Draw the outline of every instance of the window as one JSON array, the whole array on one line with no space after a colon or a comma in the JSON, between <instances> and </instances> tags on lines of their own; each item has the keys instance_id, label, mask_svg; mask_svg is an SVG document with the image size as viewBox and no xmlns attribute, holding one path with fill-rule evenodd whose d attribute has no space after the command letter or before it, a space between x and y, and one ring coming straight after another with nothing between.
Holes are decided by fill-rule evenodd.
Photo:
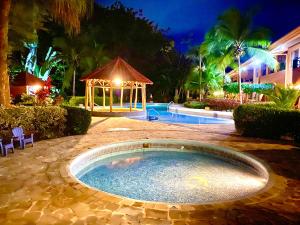
<instances>
[{"instance_id":1,"label":"window","mask_svg":"<svg viewBox=\"0 0 300 225\"><path fill-rule=\"evenodd\" d=\"M293 50L292 57L292 64L293 68L299 68L300 66L300 60L299 53L299 49L298 49L294 51Z\"/></svg>"},{"instance_id":2,"label":"window","mask_svg":"<svg viewBox=\"0 0 300 225\"><path fill-rule=\"evenodd\" d=\"M249 79L253 79L253 74L254 70L253 69L249 69L248 72L247 78Z\"/></svg>"},{"instance_id":3,"label":"window","mask_svg":"<svg viewBox=\"0 0 300 225\"><path fill-rule=\"evenodd\" d=\"M279 71L285 70L286 66L286 56L285 55L281 55L277 57L277 60L279 64Z\"/></svg>"},{"instance_id":4,"label":"window","mask_svg":"<svg viewBox=\"0 0 300 225\"><path fill-rule=\"evenodd\" d=\"M299 57L299 49L298 49L294 51L293 50L292 58L293 60Z\"/></svg>"},{"instance_id":5,"label":"window","mask_svg":"<svg viewBox=\"0 0 300 225\"><path fill-rule=\"evenodd\" d=\"M262 76L265 76L267 72L267 68L266 64L262 64L261 68L262 74Z\"/></svg>"}]
</instances>

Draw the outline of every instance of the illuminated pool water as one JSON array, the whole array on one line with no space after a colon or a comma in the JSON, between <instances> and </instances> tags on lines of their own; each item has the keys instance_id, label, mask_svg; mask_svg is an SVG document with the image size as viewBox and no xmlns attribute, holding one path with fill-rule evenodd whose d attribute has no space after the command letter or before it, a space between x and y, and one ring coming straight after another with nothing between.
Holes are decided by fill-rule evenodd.
<instances>
[{"instance_id":1,"label":"illuminated pool water","mask_svg":"<svg viewBox=\"0 0 300 225\"><path fill-rule=\"evenodd\" d=\"M167 110L168 106L168 104L162 103L157 103L149 104L148 102L147 107L147 116L131 117L129 118L140 120L149 120L149 115L152 116L157 116L157 120L152 120L152 122L172 123L195 124L232 124L234 120L228 119L210 117L198 116L189 115L178 113L170 112ZM139 104L138 107L142 107Z\"/></svg>"},{"instance_id":2,"label":"illuminated pool water","mask_svg":"<svg viewBox=\"0 0 300 225\"><path fill-rule=\"evenodd\" d=\"M195 145L193 145L195 150L189 147L185 142L174 147L168 147L164 146L152 148L136 148L126 151L117 152L101 155L93 159L91 163L82 164L76 169L75 176L82 182L89 186L105 192L124 197L144 201L148 201L172 203L203 203L223 201L243 198L253 194L264 188L268 181L268 174L262 165L258 162L250 158L239 153L238 155L229 150L220 149L213 147L206 147L199 151Z\"/></svg>"}]
</instances>

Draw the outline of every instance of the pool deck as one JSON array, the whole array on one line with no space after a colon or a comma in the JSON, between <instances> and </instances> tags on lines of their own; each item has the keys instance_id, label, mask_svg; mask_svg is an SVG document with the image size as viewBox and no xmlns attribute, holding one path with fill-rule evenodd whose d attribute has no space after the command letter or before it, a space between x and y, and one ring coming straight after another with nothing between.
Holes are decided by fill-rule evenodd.
<instances>
[{"instance_id":1,"label":"pool deck","mask_svg":"<svg viewBox=\"0 0 300 225\"><path fill-rule=\"evenodd\" d=\"M187 108L185 107L181 104L172 104L169 108L170 111L173 112L179 113L192 115L197 116L202 116L219 118L232 119L233 119L233 113L231 112L221 111L217 111L201 109L197 109Z\"/></svg>"},{"instance_id":2,"label":"pool deck","mask_svg":"<svg viewBox=\"0 0 300 225\"><path fill-rule=\"evenodd\" d=\"M143 224L172 225L215 225L251 224L256 225L263 224L300 224L300 149L293 145L288 143L241 137L235 133L234 124L212 125L163 124L144 121L137 121L126 118L94 118L91 127L86 135L67 137L37 142L33 148L29 147L24 150L17 149L14 154L0 158L0 225L58 224L69 224L80 225L91 224L134 225ZM262 193L244 200L227 202L220 204L196 205L187 205L183 206L148 203L143 203L111 196L107 194L86 188L68 175L67 166L72 158L85 151L97 146L119 142L140 139L187 139L234 148L238 151L246 152L259 158L269 165L272 172L272 185Z\"/></svg>"}]
</instances>

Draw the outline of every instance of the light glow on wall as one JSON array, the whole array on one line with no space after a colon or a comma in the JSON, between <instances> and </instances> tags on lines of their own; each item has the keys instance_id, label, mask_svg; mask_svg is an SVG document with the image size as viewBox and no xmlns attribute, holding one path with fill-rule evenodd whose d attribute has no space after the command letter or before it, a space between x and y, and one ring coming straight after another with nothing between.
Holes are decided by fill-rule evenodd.
<instances>
[{"instance_id":1,"label":"light glow on wall","mask_svg":"<svg viewBox=\"0 0 300 225\"><path fill-rule=\"evenodd\" d=\"M28 91L30 95L35 95L38 90L42 89L42 86L40 85L35 85L33 86L28 86Z\"/></svg>"},{"instance_id":2,"label":"light glow on wall","mask_svg":"<svg viewBox=\"0 0 300 225\"><path fill-rule=\"evenodd\" d=\"M294 89L300 90L300 84L298 85L293 86Z\"/></svg>"}]
</instances>

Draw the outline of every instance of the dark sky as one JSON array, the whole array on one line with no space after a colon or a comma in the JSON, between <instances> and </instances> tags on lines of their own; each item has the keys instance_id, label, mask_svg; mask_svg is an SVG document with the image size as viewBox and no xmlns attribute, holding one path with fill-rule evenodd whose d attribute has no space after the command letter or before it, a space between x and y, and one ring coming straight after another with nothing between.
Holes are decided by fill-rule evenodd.
<instances>
[{"instance_id":1,"label":"dark sky","mask_svg":"<svg viewBox=\"0 0 300 225\"><path fill-rule=\"evenodd\" d=\"M298 26L300 26L300 0L120 0L125 6L143 10L145 16L159 25L160 28L169 28L168 36L175 40L177 50L184 52L189 46L201 43L205 34L215 23L218 16L225 10L231 7L236 7L242 10L248 9L252 7L257 7L259 10L254 20L254 24L257 26L264 26L269 28L273 31L272 40L274 41ZM103 5L107 6L116 1L114 0L96 0Z\"/></svg>"}]
</instances>

